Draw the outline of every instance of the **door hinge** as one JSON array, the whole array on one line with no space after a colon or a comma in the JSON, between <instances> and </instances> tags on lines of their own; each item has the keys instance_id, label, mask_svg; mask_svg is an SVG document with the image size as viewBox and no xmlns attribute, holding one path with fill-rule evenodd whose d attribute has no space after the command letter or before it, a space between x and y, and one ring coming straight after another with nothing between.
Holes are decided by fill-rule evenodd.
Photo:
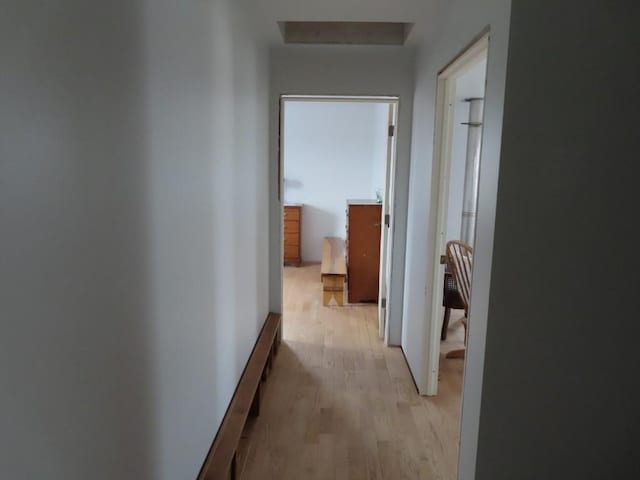
<instances>
[{"instance_id":1,"label":"door hinge","mask_svg":"<svg viewBox=\"0 0 640 480\"><path fill-rule=\"evenodd\" d=\"M384 219L384 223L386 227L389 227L390 225L390 214L385 214Z\"/></svg>"},{"instance_id":2,"label":"door hinge","mask_svg":"<svg viewBox=\"0 0 640 480\"><path fill-rule=\"evenodd\" d=\"M386 298L382 298L380 302L381 308L385 309L386 308L386 304L387 300Z\"/></svg>"},{"instance_id":3,"label":"door hinge","mask_svg":"<svg viewBox=\"0 0 640 480\"><path fill-rule=\"evenodd\" d=\"M388 135L389 137L393 137L395 134L395 126L393 125L389 125L388 130Z\"/></svg>"}]
</instances>

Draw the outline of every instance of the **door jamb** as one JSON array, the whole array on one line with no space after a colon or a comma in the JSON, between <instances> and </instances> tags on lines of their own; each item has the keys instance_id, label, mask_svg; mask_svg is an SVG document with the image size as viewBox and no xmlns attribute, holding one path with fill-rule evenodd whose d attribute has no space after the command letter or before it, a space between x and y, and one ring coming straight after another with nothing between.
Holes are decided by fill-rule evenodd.
<instances>
[{"instance_id":1,"label":"door jamb","mask_svg":"<svg viewBox=\"0 0 640 480\"><path fill-rule=\"evenodd\" d=\"M393 126L394 130L393 140L388 140L392 145L388 149L385 167L385 188L382 208L384 225L384 215L389 213L390 217L389 227L386 229L388 246L384 242L385 231L383 228L381 236L381 249L385 248L386 252L381 251L379 271L379 282L385 281L387 303L384 313L384 322L380 321L380 309L381 297L378 302L379 335L383 340L385 345L389 346L389 307L388 300L391 289L391 274L393 263L392 253L393 243L393 231L395 196L395 187L397 149L398 127L400 100L399 96L379 95L381 96L337 95L296 95L280 94L278 105L279 112L278 139L278 179L277 198L281 205L284 203L284 140L285 102L348 102L381 103L388 104L390 108L389 119L389 126ZM280 212L280 264L282 269L283 248L282 244L284 221ZM285 278L281 274L281 281Z\"/></svg>"},{"instance_id":2,"label":"door jamb","mask_svg":"<svg viewBox=\"0 0 640 480\"><path fill-rule=\"evenodd\" d=\"M422 383L425 387L425 394L430 396L437 395L440 352L440 332L443 315L442 298L442 280L444 273L444 266L440 262L441 255L445 254L446 230L446 218L449 188L453 123L454 119L455 80L478 62L487 57L490 33L486 32L458 56L451 61L438 75L437 85L434 154L434 175L438 177L437 192L433 193L437 200L436 215L432 222L434 235L431 244L432 271L427 271L427 278L431 279L432 294L431 310L427 312L431 319L424 343L426 354L424 358L425 365Z\"/></svg>"}]
</instances>

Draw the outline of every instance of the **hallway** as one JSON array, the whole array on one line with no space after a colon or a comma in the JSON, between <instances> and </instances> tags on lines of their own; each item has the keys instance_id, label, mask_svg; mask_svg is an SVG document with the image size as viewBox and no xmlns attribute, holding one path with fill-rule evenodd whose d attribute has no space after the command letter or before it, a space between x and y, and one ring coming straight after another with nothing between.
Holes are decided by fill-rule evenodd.
<instances>
[{"instance_id":1,"label":"hallway","mask_svg":"<svg viewBox=\"0 0 640 480\"><path fill-rule=\"evenodd\" d=\"M266 383L260 415L250 427L244 466L240 465L242 480L275 479L455 479L458 446L462 364L459 360L443 360L441 364L440 395L432 398L418 396L400 348L384 348L377 334L377 308L372 305L322 308L319 265L312 265L299 268L284 268L284 312L283 341L271 375ZM462 327L454 313L448 341L442 346L445 352L462 339Z\"/></svg>"}]
</instances>

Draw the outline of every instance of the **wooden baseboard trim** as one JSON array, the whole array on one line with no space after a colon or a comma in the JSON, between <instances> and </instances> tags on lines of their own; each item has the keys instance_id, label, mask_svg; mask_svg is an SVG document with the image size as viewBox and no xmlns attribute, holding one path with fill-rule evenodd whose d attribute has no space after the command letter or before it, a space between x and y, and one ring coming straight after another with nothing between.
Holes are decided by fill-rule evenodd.
<instances>
[{"instance_id":1,"label":"wooden baseboard trim","mask_svg":"<svg viewBox=\"0 0 640 480\"><path fill-rule=\"evenodd\" d=\"M248 418L259 414L260 406L261 384L266 378L273 364L273 358L281 341L282 329L281 314L269 313L239 381L229 406L198 476L197 480L224 480L237 478L237 456L240 440Z\"/></svg>"}]
</instances>

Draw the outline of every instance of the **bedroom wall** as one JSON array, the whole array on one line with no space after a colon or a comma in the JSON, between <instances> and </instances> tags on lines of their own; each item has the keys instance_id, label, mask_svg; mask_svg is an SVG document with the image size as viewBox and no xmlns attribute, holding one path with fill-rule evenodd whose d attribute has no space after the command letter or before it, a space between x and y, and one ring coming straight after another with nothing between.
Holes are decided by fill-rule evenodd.
<instances>
[{"instance_id":1,"label":"bedroom wall","mask_svg":"<svg viewBox=\"0 0 640 480\"><path fill-rule=\"evenodd\" d=\"M320 262L322 258L322 240L327 236L346 238L346 199L375 199L376 188L383 188L387 153L388 104L355 102L313 102L287 101L285 105L283 166L285 203L303 203L301 255L304 262Z\"/></svg>"}]
</instances>

